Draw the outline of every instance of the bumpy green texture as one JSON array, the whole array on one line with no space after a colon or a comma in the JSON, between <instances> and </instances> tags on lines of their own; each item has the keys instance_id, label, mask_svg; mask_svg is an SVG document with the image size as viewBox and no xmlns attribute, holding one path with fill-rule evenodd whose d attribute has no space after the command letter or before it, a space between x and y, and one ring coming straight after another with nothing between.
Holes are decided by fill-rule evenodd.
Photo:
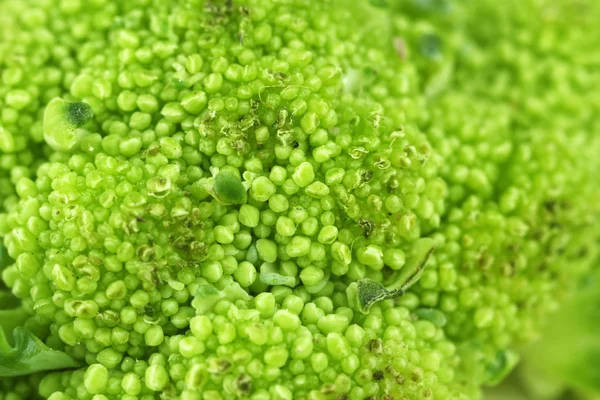
<instances>
[{"instance_id":1,"label":"bumpy green texture","mask_svg":"<svg viewBox=\"0 0 600 400\"><path fill-rule=\"evenodd\" d=\"M17 400L26 399L37 400L42 398L38 396L38 389L42 376L35 374L37 375L30 375L18 378L4 378L0 380L0 397L4 400Z\"/></svg>"},{"instance_id":2,"label":"bumpy green texture","mask_svg":"<svg viewBox=\"0 0 600 400\"><path fill-rule=\"evenodd\" d=\"M516 345L535 339L540 325L577 286L597 258L600 191L595 178L599 160L600 62L596 2L513 0L432 1L304 0L0 0L0 231L8 257L1 279L21 302L26 327L51 349L64 352L85 367L28 378L0 386L0 400L32 398L29 390L49 400L252 399L347 400L478 399L483 385L499 383L517 362Z\"/></svg>"}]
</instances>

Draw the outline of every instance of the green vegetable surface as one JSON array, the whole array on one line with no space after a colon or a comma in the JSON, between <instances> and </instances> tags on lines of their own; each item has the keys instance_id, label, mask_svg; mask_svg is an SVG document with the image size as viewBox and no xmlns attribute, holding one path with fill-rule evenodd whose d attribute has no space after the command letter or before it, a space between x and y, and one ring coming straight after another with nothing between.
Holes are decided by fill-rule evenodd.
<instances>
[{"instance_id":1,"label":"green vegetable surface","mask_svg":"<svg viewBox=\"0 0 600 400\"><path fill-rule=\"evenodd\" d=\"M587 0L0 0L0 326L0 400L36 399L63 400L221 400L243 398L258 400L480 400L486 387L500 384L520 361L523 345L540 340L543 328L596 271L599 239L600 99L600 2ZM597 349L583 346L561 370L593 392ZM548 342L564 344L556 336L587 334L580 344L594 343L592 310L579 307L570 325L582 327L547 336Z\"/></svg>"}]
</instances>

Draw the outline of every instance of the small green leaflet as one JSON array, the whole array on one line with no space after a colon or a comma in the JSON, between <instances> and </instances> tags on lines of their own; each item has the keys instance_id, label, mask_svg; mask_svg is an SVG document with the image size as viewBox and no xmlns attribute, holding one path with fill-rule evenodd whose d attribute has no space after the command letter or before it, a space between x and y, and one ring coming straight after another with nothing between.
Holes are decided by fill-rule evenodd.
<instances>
[{"instance_id":1,"label":"small green leaflet","mask_svg":"<svg viewBox=\"0 0 600 400\"><path fill-rule=\"evenodd\" d=\"M30 316L23 307L19 305L19 300L8 291L0 291L0 377L7 377L27 375L35 372L79 367L79 363L63 352L51 349L47 346L28 330L22 326Z\"/></svg>"},{"instance_id":2,"label":"small green leaflet","mask_svg":"<svg viewBox=\"0 0 600 400\"><path fill-rule=\"evenodd\" d=\"M250 301L250 295L236 282L230 281L224 281L221 291L212 285L208 284L199 286L191 306L195 308L197 315L204 315L210 312L219 301L225 299L233 302L237 300L241 300Z\"/></svg>"},{"instance_id":3,"label":"small green leaflet","mask_svg":"<svg viewBox=\"0 0 600 400\"><path fill-rule=\"evenodd\" d=\"M515 351L509 350L499 350L496 354L496 358L486 366L486 384L493 386L498 384L504 380L508 374L512 371L519 361L519 355Z\"/></svg>"},{"instance_id":4,"label":"small green leaflet","mask_svg":"<svg viewBox=\"0 0 600 400\"><path fill-rule=\"evenodd\" d=\"M9 377L27 375L35 372L79 367L79 363L74 360L64 352L53 350L49 348L24 327L16 327L13 332L14 347L11 347L8 342L3 330L0 330L0 377Z\"/></svg>"},{"instance_id":5,"label":"small green leaflet","mask_svg":"<svg viewBox=\"0 0 600 400\"><path fill-rule=\"evenodd\" d=\"M410 287L419 280L426 264L428 260L435 248L434 241L428 238L423 238L416 241L414 245L412 255L406 264L402 269L397 279L399 286L393 289L388 289L378 282L368 279L362 279L357 282L350 285L347 290L347 294L351 303L355 304L359 311L366 314L372 305L384 300L403 296Z\"/></svg>"},{"instance_id":6,"label":"small green leaflet","mask_svg":"<svg viewBox=\"0 0 600 400\"><path fill-rule=\"evenodd\" d=\"M244 204L247 200L246 190L239 178L229 171L222 171L214 179L213 185L215 198L225 205L238 204Z\"/></svg>"},{"instance_id":7,"label":"small green leaflet","mask_svg":"<svg viewBox=\"0 0 600 400\"><path fill-rule=\"evenodd\" d=\"M44 138L47 144L54 149L60 151L68 151L80 140L81 133L76 130L86 124L94 115L92 108L87 103L81 102L67 102L60 98L54 98L49 102L44 111L43 120L43 132Z\"/></svg>"},{"instance_id":8,"label":"small green leaflet","mask_svg":"<svg viewBox=\"0 0 600 400\"><path fill-rule=\"evenodd\" d=\"M273 286L283 285L293 287L296 285L296 279L290 276L286 276L273 272L261 272L260 277L260 281L265 284Z\"/></svg>"}]
</instances>

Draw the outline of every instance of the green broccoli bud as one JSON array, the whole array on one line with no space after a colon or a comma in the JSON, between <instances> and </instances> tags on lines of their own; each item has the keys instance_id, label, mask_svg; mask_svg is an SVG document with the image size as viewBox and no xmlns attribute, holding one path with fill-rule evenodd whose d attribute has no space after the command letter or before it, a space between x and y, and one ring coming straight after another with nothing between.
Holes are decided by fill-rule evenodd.
<instances>
[{"instance_id":1,"label":"green broccoli bud","mask_svg":"<svg viewBox=\"0 0 600 400\"><path fill-rule=\"evenodd\" d=\"M33 392L52 400L276 398L281 399L478 399L483 386L499 384L519 360L514 349L536 338L542 321L553 313L597 260L599 192L595 183L600 143L593 135L597 105L597 5L591 0L575 5L559 0L550 6L530 0L474 1L263 0L64 1L0 0L0 265L2 285L13 293L0 298L11 316L7 338L18 323L48 348L77 362L68 369L0 383L0 398L30 398Z\"/></svg>"}]
</instances>

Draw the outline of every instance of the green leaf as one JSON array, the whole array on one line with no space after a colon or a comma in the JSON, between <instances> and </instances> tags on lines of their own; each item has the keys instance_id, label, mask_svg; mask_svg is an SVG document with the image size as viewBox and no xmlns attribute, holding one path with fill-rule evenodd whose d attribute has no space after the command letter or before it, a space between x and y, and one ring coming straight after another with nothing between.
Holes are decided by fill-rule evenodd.
<instances>
[{"instance_id":1,"label":"green leaf","mask_svg":"<svg viewBox=\"0 0 600 400\"><path fill-rule=\"evenodd\" d=\"M0 331L0 377L10 377L26 375L36 372L78 367L80 364L63 352L55 350L49 348L30 332L26 329L22 327L18 327L13 330L14 347L10 346L3 331Z\"/></svg>"},{"instance_id":2,"label":"green leaf","mask_svg":"<svg viewBox=\"0 0 600 400\"><path fill-rule=\"evenodd\" d=\"M247 200L247 195L246 190L239 178L229 171L222 171L214 179L213 186L215 198L225 205L238 204L244 204Z\"/></svg>"},{"instance_id":3,"label":"green leaf","mask_svg":"<svg viewBox=\"0 0 600 400\"><path fill-rule=\"evenodd\" d=\"M45 109L43 117L43 133L45 141L55 150L64 151L70 150L80 139L80 135L77 130L90 120L94 115L92 108L87 104L83 102L67 102L59 98L54 98L48 104Z\"/></svg>"},{"instance_id":4,"label":"green leaf","mask_svg":"<svg viewBox=\"0 0 600 400\"><path fill-rule=\"evenodd\" d=\"M226 282L222 288L221 292L226 299L232 302L238 300L242 300L247 301L251 300L251 297L245 289L240 286L237 282L230 280L223 280Z\"/></svg>"},{"instance_id":5,"label":"green leaf","mask_svg":"<svg viewBox=\"0 0 600 400\"><path fill-rule=\"evenodd\" d=\"M508 350L501 350L496 353L496 358L486 366L486 377L485 384L490 385L496 385L503 381L506 376L512 371L519 361L519 355L514 351L506 349Z\"/></svg>"},{"instance_id":6,"label":"green leaf","mask_svg":"<svg viewBox=\"0 0 600 400\"><path fill-rule=\"evenodd\" d=\"M192 306L196 309L197 313L201 315L205 314L211 311L214 306L222 297L220 291L211 285L203 285L198 287L195 298L192 302Z\"/></svg>"},{"instance_id":7,"label":"green leaf","mask_svg":"<svg viewBox=\"0 0 600 400\"><path fill-rule=\"evenodd\" d=\"M86 103L82 102L64 102L64 115L67 120L70 124L76 128L78 128L82 126L90 120L94 115L92 108Z\"/></svg>"},{"instance_id":8,"label":"green leaf","mask_svg":"<svg viewBox=\"0 0 600 400\"><path fill-rule=\"evenodd\" d=\"M360 311L367 314L372 305L384 300L393 298L404 294L399 291L388 291L381 283L368 279L362 279L357 282L357 290L356 294L357 298L356 302Z\"/></svg>"},{"instance_id":9,"label":"green leaf","mask_svg":"<svg viewBox=\"0 0 600 400\"><path fill-rule=\"evenodd\" d=\"M350 284L347 290L347 295L350 302L353 305L362 313L367 313L372 305L383 300L390 299L403 296L410 287L419 280L428 260L435 248L434 241L429 238L423 238L416 241L413 246L412 254L396 278L396 288L388 289L380 283L369 279L362 279L357 282Z\"/></svg>"},{"instance_id":10,"label":"green leaf","mask_svg":"<svg viewBox=\"0 0 600 400\"><path fill-rule=\"evenodd\" d=\"M295 287L296 283L296 279L290 276L286 276L273 272L260 272L260 281L265 284L272 286L277 286L282 285L291 287Z\"/></svg>"},{"instance_id":11,"label":"green leaf","mask_svg":"<svg viewBox=\"0 0 600 400\"><path fill-rule=\"evenodd\" d=\"M194 300L192 300L192 305L196 310L198 315L208 314L219 301L225 299L233 302L237 300L242 300L249 301L251 298L247 291L246 291L236 282L225 280L223 282L222 290L217 289L215 286L207 284L198 287Z\"/></svg>"},{"instance_id":12,"label":"green leaf","mask_svg":"<svg viewBox=\"0 0 600 400\"><path fill-rule=\"evenodd\" d=\"M76 367L80 365L68 355L60 351L50 349L28 330L22 326L30 317L25 308L19 305L19 300L7 291L0 291L0 377L8 377L26 375L36 372L43 371Z\"/></svg>"}]
</instances>

